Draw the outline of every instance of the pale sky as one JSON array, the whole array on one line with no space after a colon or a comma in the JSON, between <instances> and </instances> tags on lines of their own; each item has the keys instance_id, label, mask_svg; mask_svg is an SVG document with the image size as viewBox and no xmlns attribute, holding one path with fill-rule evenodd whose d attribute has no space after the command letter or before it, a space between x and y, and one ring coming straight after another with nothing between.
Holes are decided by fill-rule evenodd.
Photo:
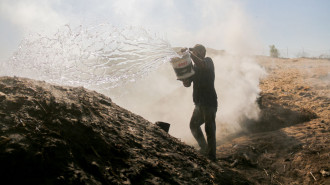
<instances>
[{"instance_id":1,"label":"pale sky","mask_svg":"<svg viewBox=\"0 0 330 185\"><path fill-rule=\"evenodd\" d=\"M330 1L326 0L207 0L0 0L0 61L9 58L13 52L17 49L20 42L27 34L36 32L52 34L66 23L74 27L80 25L89 26L94 24L108 23L120 26L140 26L165 35L171 46L191 46L197 43L201 43L208 47L235 52L247 51L252 53L268 55L269 45L274 44L280 51L282 56L290 55L295 56L297 52L304 50L314 56L324 53L330 54Z\"/></svg>"}]
</instances>

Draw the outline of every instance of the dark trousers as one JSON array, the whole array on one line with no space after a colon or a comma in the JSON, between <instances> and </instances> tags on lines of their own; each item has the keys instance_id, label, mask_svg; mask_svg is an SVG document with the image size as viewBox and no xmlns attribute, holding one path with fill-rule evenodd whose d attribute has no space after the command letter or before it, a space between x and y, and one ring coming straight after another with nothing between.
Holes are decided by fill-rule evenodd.
<instances>
[{"instance_id":1,"label":"dark trousers","mask_svg":"<svg viewBox=\"0 0 330 185\"><path fill-rule=\"evenodd\" d=\"M190 127L192 134L197 141L199 146L201 147L201 151L206 151L207 155L210 159L215 160L216 158L216 127L215 120L217 109L217 107L199 106L196 105L190 122ZM207 143L206 141L203 133L201 129L201 125L205 122L205 130L207 138Z\"/></svg>"}]
</instances>

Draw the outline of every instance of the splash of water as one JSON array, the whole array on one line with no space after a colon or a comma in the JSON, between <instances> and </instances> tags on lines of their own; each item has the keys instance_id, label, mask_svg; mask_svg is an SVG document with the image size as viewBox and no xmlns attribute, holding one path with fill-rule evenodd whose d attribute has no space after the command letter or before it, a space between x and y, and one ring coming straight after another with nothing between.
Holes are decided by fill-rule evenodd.
<instances>
[{"instance_id":1,"label":"splash of water","mask_svg":"<svg viewBox=\"0 0 330 185\"><path fill-rule=\"evenodd\" d=\"M138 79L157 69L161 65L176 55L168 42L160 36L142 28L132 27L116 27L109 24L103 24L88 28L82 26L72 29L68 24L57 31L54 35L50 36L39 34L34 34L23 40L18 49L10 60L2 65L0 75L17 76L21 76L63 85L81 86L101 92L104 92L110 89Z\"/></svg>"}]
</instances>

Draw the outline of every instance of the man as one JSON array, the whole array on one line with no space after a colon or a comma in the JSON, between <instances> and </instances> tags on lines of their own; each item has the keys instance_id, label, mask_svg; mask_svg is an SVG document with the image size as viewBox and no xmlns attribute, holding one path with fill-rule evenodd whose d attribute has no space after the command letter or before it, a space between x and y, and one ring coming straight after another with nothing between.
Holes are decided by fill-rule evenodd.
<instances>
[{"instance_id":1,"label":"man","mask_svg":"<svg viewBox=\"0 0 330 185\"><path fill-rule=\"evenodd\" d=\"M206 49L203 45L197 44L193 48L189 48L194 65L193 66L195 73L192 77L187 79L183 80L183 85L186 87L190 87L193 82L193 99L195 106L191 119L190 124L190 128L193 135L201 149L200 148L200 152L208 157L211 161L216 161L216 128L215 119L218 105L217 100L217 95L214 86L215 75L213 62L211 58L205 57L206 53ZM205 122L205 130L207 138L207 143L203 133L200 126ZM185 48L180 51L185 51L188 49Z\"/></svg>"}]
</instances>

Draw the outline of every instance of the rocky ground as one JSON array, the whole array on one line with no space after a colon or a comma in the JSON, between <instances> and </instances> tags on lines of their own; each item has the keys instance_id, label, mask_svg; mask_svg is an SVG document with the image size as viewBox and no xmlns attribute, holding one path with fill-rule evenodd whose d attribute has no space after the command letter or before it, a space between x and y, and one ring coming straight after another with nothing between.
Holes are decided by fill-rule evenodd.
<instances>
[{"instance_id":1,"label":"rocky ground","mask_svg":"<svg viewBox=\"0 0 330 185\"><path fill-rule=\"evenodd\" d=\"M51 85L47 83L28 79L13 77L0 77L0 178L1 184L131 184L251 184L244 178L239 173L211 162L197 153L195 149L183 143L165 132L158 127L139 116L132 113L118 106L108 98L98 93L81 88L64 87Z\"/></svg>"},{"instance_id":2,"label":"rocky ground","mask_svg":"<svg viewBox=\"0 0 330 185\"><path fill-rule=\"evenodd\" d=\"M226 140L218 140L217 154L219 159L218 164L238 172L255 184L330 184L330 141L329 143L330 130L330 60L306 59L276 59L264 57L259 57L258 62L267 69L268 76L260 82L261 96L258 102L261 109L261 116L259 122L247 121L244 125L247 131L230 136Z\"/></svg>"}]
</instances>

